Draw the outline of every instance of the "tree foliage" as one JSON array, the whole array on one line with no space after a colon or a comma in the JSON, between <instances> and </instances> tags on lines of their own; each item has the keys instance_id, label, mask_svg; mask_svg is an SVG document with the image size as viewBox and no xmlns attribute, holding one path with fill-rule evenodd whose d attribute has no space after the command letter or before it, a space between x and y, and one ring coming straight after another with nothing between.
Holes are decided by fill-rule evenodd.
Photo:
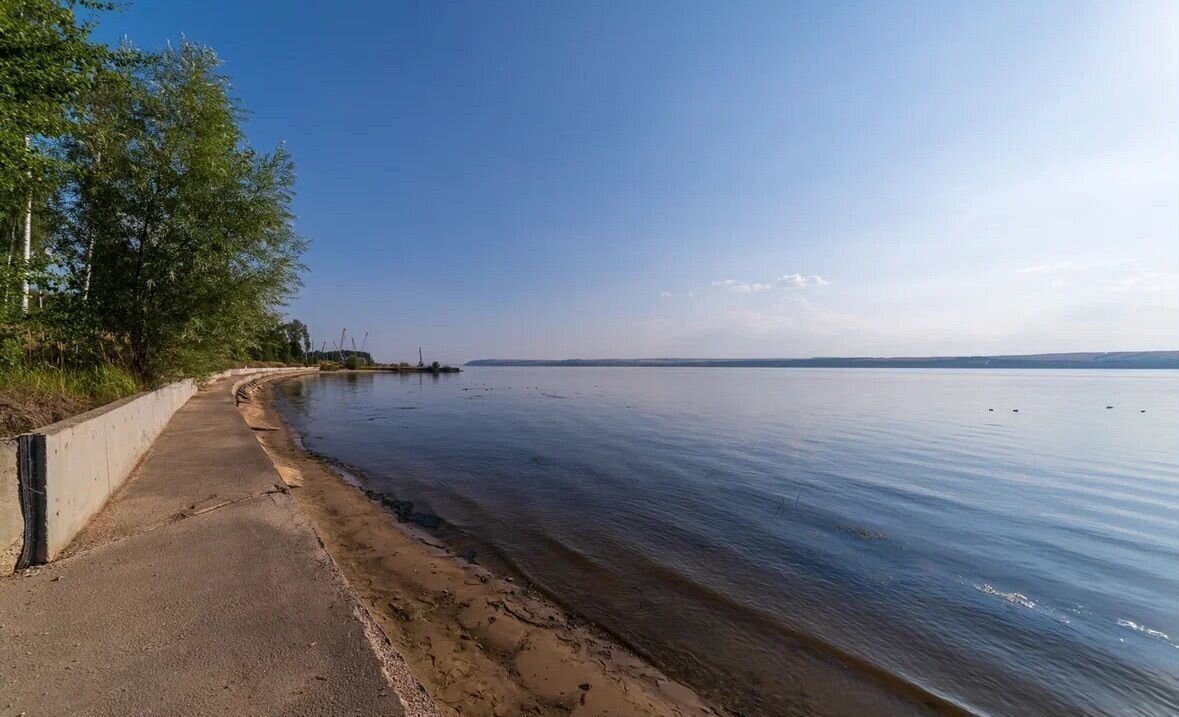
<instances>
[{"instance_id":1,"label":"tree foliage","mask_svg":"<svg viewBox=\"0 0 1179 717\"><path fill-rule=\"evenodd\" d=\"M89 41L90 24L78 21L77 8L101 9L107 4L95 2L61 2L57 0L0 0L0 196L21 203L34 187L42 187L51 180L52 154L44 140L52 140L69 132L77 95L106 54L105 48Z\"/></svg>"},{"instance_id":2,"label":"tree foliage","mask_svg":"<svg viewBox=\"0 0 1179 717\"><path fill-rule=\"evenodd\" d=\"M0 265L0 321L7 323L20 318L21 283L26 279L46 279L42 271L47 267L44 199L60 179L63 168L55 153L55 141L72 131L79 93L108 55L105 48L89 42L90 23L79 21L77 9L100 10L107 4L85 0L0 0L0 247L8 248ZM24 262L22 249L26 212L31 208L33 213L32 262ZM5 345L4 357L11 353Z\"/></svg>"},{"instance_id":3,"label":"tree foliage","mask_svg":"<svg viewBox=\"0 0 1179 717\"><path fill-rule=\"evenodd\" d=\"M269 323L272 312L298 288L304 242L294 232L292 222L293 162L284 148L263 154L246 145L240 126L241 111L231 97L227 78L219 72L219 61L213 51L185 41L178 48L150 56L129 59L100 74L90 92L79 132L64 142L66 158L77 170L61 192L62 231L57 246L75 312L127 340L131 368L139 375L159 375L169 371L192 372L223 355L242 356L250 350L257 326Z\"/></svg>"},{"instance_id":4,"label":"tree foliage","mask_svg":"<svg viewBox=\"0 0 1179 717\"><path fill-rule=\"evenodd\" d=\"M211 371L225 362L272 354L276 360L297 360L311 348L307 328L298 321L283 324L278 311L299 286L304 242L293 230L294 164L283 146L267 153L250 147L242 129L243 112L213 50L186 41L161 53L142 53L126 47L113 51L89 41L90 25L78 19L78 10L100 10L108 4L91 0L0 0L0 246L9 249L0 259L0 365L18 342L25 357L86 366L116 362L146 381ZM32 202L33 260L26 266L20 246L25 212ZM20 315L20 284L30 280L37 295L27 316Z\"/></svg>"},{"instance_id":5,"label":"tree foliage","mask_svg":"<svg viewBox=\"0 0 1179 717\"><path fill-rule=\"evenodd\" d=\"M311 350L311 341L308 327L298 319L283 323L278 315L271 317L270 323L266 324L258 334L250 351L250 358L263 361L278 361L286 363L303 363L308 360L308 355Z\"/></svg>"}]
</instances>

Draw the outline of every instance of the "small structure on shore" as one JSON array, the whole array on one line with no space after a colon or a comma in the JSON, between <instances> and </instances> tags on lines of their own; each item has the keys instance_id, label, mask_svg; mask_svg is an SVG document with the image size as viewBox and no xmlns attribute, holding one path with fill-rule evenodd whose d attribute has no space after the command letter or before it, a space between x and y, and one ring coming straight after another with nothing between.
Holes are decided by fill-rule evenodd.
<instances>
[{"instance_id":1,"label":"small structure on shore","mask_svg":"<svg viewBox=\"0 0 1179 717\"><path fill-rule=\"evenodd\" d=\"M372 362L359 368L362 370L373 371L382 371L400 373L461 373L461 368L441 364L434 360L429 366L425 363L422 349L419 345L419 360L416 366L412 366L407 362L383 364Z\"/></svg>"},{"instance_id":2,"label":"small structure on shore","mask_svg":"<svg viewBox=\"0 0 1179 717\"><path fill-rule=\"evenodd\" d=\"M429 366L411 366L407 363L382 365L380 364L365 366L360 368L361 371L378 371L404 373L458 373L462 371L462 368L443 365L436 362Z\"/></svg>"}]
</instances>

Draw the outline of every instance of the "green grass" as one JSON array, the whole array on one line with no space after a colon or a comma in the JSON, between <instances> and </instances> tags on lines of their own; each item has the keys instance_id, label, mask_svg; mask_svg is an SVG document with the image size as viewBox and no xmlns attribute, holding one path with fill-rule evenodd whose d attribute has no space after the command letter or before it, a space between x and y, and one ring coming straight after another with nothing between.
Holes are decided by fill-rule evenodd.
<instances>
[{"instance_id":1,"label":"green grass","mask_svg":"<svg viewBox=\"0 0 1179 717\"><path fill-rule=\"evenodd\" d=\"M46 365L33 366L21 365L0 368L0 435L11 435L49 424L138 392L142 388L132 375L125 370L114 365L104 364L92 368L76 369L63 369Z\"/></svg>"},{"instance_id":2,"label":"green grass","mask_svg":"<svg viewBox=\"0 0 1179 717\"><path fill-rule=\"evenodd\" d=\"M84 401L99 404L115 400L140 391L139 384L131 374L123 369L110 364L82 369L61 369L50 366L18 366L0 370L0 390L19 391L42 396L65 395Z\"/></svg>"}]
</instances>

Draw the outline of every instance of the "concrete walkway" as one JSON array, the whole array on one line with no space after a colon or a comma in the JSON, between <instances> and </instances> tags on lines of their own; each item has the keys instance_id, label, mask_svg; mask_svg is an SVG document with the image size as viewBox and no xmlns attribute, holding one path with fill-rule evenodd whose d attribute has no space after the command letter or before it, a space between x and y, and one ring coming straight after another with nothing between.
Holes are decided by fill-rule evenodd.
<instances>
[{"instance_id":1,"label":"concrete walkway","mask_svg":"<svg viewBox=\"0 0 1179 717\"><path fill-rule=\"evenodd\" d=\"M64 560L0 580L0 716L131 715L433 715L429 700L354 597L234 405L229 378L203 390L175 415L139 469L71 546Z\"/></svg>"}]
</instances>

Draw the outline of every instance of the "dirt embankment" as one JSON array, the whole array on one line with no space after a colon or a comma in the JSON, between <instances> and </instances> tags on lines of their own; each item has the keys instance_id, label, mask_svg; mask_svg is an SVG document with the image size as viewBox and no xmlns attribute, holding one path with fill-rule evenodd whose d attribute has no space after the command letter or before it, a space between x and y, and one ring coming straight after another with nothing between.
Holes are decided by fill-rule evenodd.
<instances>
[{"instance_id":1,"label":"dirt embankment","mask_svg":"<svg viewBox=\"0 0 1179 717\"><path fill-rule=\"evenodd\" d=\"M15 435L57 422L74 415L87 411L94 407L94 402L88 402L72 396L56 394L31 394L24 391L0 389L0 437Z\"/></svg>"},{"instance_id":2,"label":"dirt embankment","mask_svg":"<svg viewBox=\"0 0 1179 717\"><path fill-rule=\"evenodd\" d=\"M461 559L441 543L398 524L391 512L345 481L326 464L302 451L270 405L269 391L264 385L240 408L314 526L326 548L377 621L437 703L442 715L505 717L520 715L683 717L722 714L702 703L695 693L571 616L543 597L480 566Z\"/></svg>"}]
</instances>

